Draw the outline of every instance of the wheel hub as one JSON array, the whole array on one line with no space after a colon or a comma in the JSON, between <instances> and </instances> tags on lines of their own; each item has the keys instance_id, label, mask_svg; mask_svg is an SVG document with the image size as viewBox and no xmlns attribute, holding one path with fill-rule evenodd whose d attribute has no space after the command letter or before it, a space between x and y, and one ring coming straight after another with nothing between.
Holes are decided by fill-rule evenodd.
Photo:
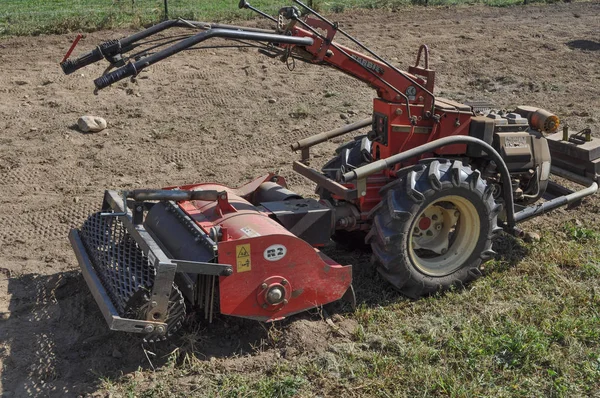
<instances>
[{"instance_id":1,"label":"wheel hub","mask_svg":"<svg viewBox=\"0 0 600 398\"><path fill-rule=\"evenodd\" d=\"M417 268L425 274L433 276L441 276L450 274L467 260L475 248L479 233L480 221L477 211L471 201L459 196L448 196L439 199L428 206L421 212L414 222L410 242L410 257Z\"/></svg>"},{"instance_id":2,"label":"wheel hub","mask_svg":"<svg viewBox=\"0 0 600 398\"><path fill-rule=\"evenodd\" d=\"M413 249L424 249L432 251L438 254L444 254L448 249L451 232L455 228L461 213L453 207L448 209L438 205L433 205L425 209L425 210L420 216L417 225L413 231Z\"/></svg>"}]
</instances>

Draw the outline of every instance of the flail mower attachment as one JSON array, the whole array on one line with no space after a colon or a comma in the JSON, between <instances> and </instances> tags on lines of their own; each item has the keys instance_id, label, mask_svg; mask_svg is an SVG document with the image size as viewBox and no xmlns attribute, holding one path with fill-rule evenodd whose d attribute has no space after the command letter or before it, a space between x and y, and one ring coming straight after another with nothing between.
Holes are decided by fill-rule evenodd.
<instances>
[{"instance_id":1,"label":"flail mower attachment","mask_svg":"<svg viewBox=\"0 0 600 398\"><path fill-rule=\"evenodd\" d=\"M179 328L186 313L186 302L197 308L203 308L207 319L212 320L214 310L218 307L219 313L269 322L346 297L353 301L351 285L351 266L341 266L313 246L320 246L328 242L332 219L332 210L313 199L304 199L285 188L285 180L268 174L236 190L217 184L201 184L158 190L138 190L125 193L125 197L114 191L106 191L101 212L91 215L79 230L72 230L70 237L85 278L111 329L145 334L146 341L155 341L169 337Z\"/></svg>"}]
</instances>

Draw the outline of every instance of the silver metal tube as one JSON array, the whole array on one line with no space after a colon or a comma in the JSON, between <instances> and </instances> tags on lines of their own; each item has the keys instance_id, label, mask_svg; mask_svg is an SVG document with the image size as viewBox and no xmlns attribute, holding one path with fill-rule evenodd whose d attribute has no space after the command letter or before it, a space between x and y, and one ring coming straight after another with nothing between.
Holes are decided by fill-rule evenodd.
<instances>
[{"instance_id":1,"label":"silver metal tube","mask_svg":"<svg viewBox=\"0 0 600 398\"><path fill-rule=\"evenodd\" d=\"M314 135L301 140L291 145L291 149L295 151L310 147L319 144L328 140L345 134L349 132L357 130L371 125L372 123L372 117L371 117L336 129Z\"/></svg>"},{"instance_id":2,"label":"silver metal tube","mask_svg":"<svg viewBox=\"0 0 600 398\"><path fill-rule=\"evenodd\" d=\"M373 174L384 170L404 161L433 151L444 146L456 144L470 144L478 146L487 153L496 164L500 171L503 185L506 187L511 187L511 181L509 171L505 163L499 153L491 146L480 139L468 136L450 136L439 139L430 142L384 159L379 160L353 170L342 175L342 181L347 182L355 180L363 180ZM513 193L511 189L504 189L503 194L505 202L507 221L506 229L510 230L515 226L516 222L514 216Z\"/></svg>"}]
</instances>

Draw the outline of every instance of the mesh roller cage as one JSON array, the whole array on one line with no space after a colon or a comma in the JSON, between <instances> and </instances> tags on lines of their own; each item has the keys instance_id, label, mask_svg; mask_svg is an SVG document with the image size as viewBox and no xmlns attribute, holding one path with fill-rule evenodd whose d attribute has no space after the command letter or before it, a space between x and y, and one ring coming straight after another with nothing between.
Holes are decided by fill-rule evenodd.
<instances>
[{"instance_id":1,"label":"mesh roller cage","mask_svg":"<svg viewBox=\"0 0 600 398\"><path fill-rule=\"evenodd\" d=\"M100 280L116 309L121 316L131 316L132 308L139 307L139 297L150 293L155 279L156 271L134 239L127 231L122 222L116 217L101 216L100 213L95 213L86 220L80 230L80 236L94 268Z\"/></svg>"}]
</instances>

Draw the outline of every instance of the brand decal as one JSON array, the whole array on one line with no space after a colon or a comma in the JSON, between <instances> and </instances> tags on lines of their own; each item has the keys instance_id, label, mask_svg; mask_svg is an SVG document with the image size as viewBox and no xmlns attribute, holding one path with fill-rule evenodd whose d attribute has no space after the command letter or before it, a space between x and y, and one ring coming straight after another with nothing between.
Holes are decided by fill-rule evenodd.
<instances>
[{"instance_id":1,"label":"brand decal","mask_svg":"<svg viewBox=\"0 0 600 398\"><path fill-rule=\"evenodd\" d=\"M377 73L381 75L385 72L384 71L382 67L376 64L371 61L361 58L353 54L350 54L350 57L359 63L365 68Z\"/></svg>"}]
</instances>

